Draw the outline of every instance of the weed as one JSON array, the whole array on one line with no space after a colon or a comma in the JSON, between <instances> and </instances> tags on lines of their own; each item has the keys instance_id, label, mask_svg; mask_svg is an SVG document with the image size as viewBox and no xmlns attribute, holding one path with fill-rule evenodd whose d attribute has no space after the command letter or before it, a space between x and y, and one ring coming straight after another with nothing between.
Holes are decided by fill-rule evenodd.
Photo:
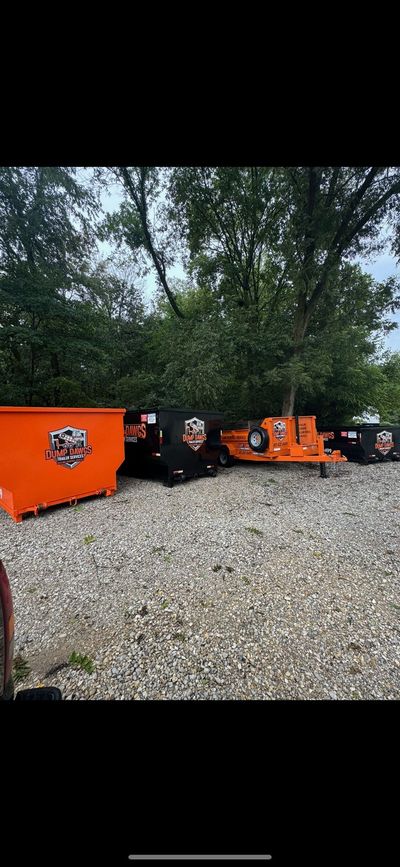
<instances>
[{"instance_id":1,"label":"weed","mask_svg":"<svg viewBox=\"0 0 400 867\"><path fill-rule=\"evenodd\" d=\"M216 572L220 571L222 568L221 564L215 564L212 568L213 571Z\"/></svg>"},{"instance_id":2,"label":"weed","mask_svg":"<svg viewBox=\"0 0 400 867\"><path fill-rule=\"evenodd\" d=\"M74 651L69 658L68 663L71 667L83 669L85 671L90 675L94 670L94 664L92 660L87 655L83 655Z\"/></svg>"},{"instance_id":3,"label":"weed","mask_svg":"<svg viewBox=\"0 0 400 867\"><path fill-rule=\"evenodd\" d=\"M240 576L240 578L245 584L250 585L251 582L250 581L246 576Z\"/></svg>"},{"instance_id":4,"label":"weed","mask_svg":"<svg viewBox=\"0 0 400 867\"><path fill-rule=\"evenodd\" d=\"M322 554L318 551L313 551L313 556L319 559L321 559L322 558Z\"/></svg>"},{"instance_id":5,"label":"weed","mask_svg":"<svg viewBox=\"0 0 400 867\"><path fill-rule=\"evenodd\" d=\"M90 534L89 534L84 537L84 542L85 544L89 544L95 541L96 539L97 538Z\"/></svg>"},{"instance_id":6,"label":"weed","mask_svg":"<svg viewBox=\"0 0 400 867\"><path fill-rule=\"evenodd\" d=\"M389 603L391 607L395 609L396 610L400 611L400 605L398 605L394 603Z\"/></svg>"},{"instance_id":7,"label":"weed","mask_svg":"<svg viewBox=\"0 0 400 867\"><path fill-rule=\"evenodd\" d=\"M174 634L173 633L172 638L173 640L177 640L183 642L187 641L186 640L186 636L182 632L178 632Z\"/></svg>"},{"instance_id":8,"label":"weed","mask_svg":"<svg viewBox=\"0 0 400 867\"><path fill-rule=\"evenodd\" d=\"M164 557L164 562L168 564L171 564L172 562L172 556L170 554L166 554Z\"/></svg>"},{"instance_id":9,"label":"weed","mask_svg":"<svg viewBox=\"0 0 400 867\"><path fill-rule=\"evenodd\" d=\"M263 534L264 533L260 530L254 527L246 527L245 529L251 533L257 535L262 536Z\"/></svg>"},{"instance_id":10,"label":"weed","mask_svg":"<svg viewBox=\"0 0 400 867\"><path fill-rule=\"evenodd\" d=\"M270 479L268 479L267 482L269 484L277 484L277 480L272 478Z\"/></svg>"},{"instance_id":11,"label":"weed","mask_svg":"<svg viewBox=\"0 0 400 867\"><path fill-rule=\"evenodd\" d=\"M32 594L33 593L37 592L37 587L33 586L34 587L27 588L27 592Z\"/></svg>"},{"instance_id":12,"label":"weed","mask_svg":"<svg viewBox=\"0 0 400 867\"><path fill-rule=\"evenodd\" d=\"M15 682L19 682L26 678L29 674L31 670L29 665L27 661L21 655L17 655L14 659L13 670L13 677Z\"/></svg>"},{"instance_id":13,"label":"weed","mask_svg":"<svg viewBox=\"0 0 400 867\"><path fill-rule=\"evenodd\" d=\"M295 529L294 527L293 532L300 534L303 534L303 531L300 529Z\"/></svg>"},{"instance_id":14,"label":"weed","mask_svg":"<svg viewBox=\"0 0 400 867\"><path fill-rule=\"evenodd\" d=\"M162 545L158 547L153 547L151 553L156 554L160 554L166 551L166 549L164 545Z\"/></svg>"},{"instance_id":15,"label":"weed","mask_svg":"<svg viewBox=\"0 0 400 867\"><path fill-rule=\"evenodd\" d=\"M74 508L74 511L80 511L84 508L82 504L78 505L77 504Z\"/></svg>"},{"instance_id":16,"label":"weed","mask_svg":"<svg viewBox=\"0 0 400 867\"><path fill-rule=\"evenodd\" d=\"M165 599L161 602L161 607L162 609L166 609L167 608L169 604L169 600Z\"/></svg>"}]
</instances>

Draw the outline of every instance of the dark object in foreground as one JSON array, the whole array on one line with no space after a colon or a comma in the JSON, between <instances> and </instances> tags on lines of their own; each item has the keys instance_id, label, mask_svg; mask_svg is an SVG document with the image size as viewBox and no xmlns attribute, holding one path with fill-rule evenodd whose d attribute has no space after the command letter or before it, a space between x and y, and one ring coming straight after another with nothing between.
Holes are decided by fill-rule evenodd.
<instances>
[{"instance_id":1,"label":"dark object in foreground","mask_svg":"<svg viewBox=\"0 0 400 867\"><path fill-rule=\"evenodd\" d=\"M149 409L135 409L127 411L124 418L125 460L119 469L119 473L129 475L162 475L167 486L171 487L176 480L208 475L215 476L221 441L222 413L212 411L158 407Z\"/></svg>"},{"instance_id":2,"label":"dark object in foreground","mask_svg":"<svg viewBox=\"0 0 400 867\"><path fill-rule=\"evenodd\" d=\"M44 700L49 701L62 700L62 694L59 688L53 687L45 687L41 688L36 688L21 690L16 694L15 701L39 701Z\"/></svg>"},{"instance_id":3,"label":"dark object in foreground","mask_svg":"<svg viewBox=\"0 0 400 867\"><path fill-rule=\"evenodd\" d=\"M338 449L350 460L364 464L400 460L400 426L373 424L364 423L360 425L326 428L321 432L324 439L325 449L329 448L333 450Z\"/></svg>"},{"instance_id":4,"label":"dark object in foreground","mask_svg":"<svg viewBox=\"0 0 400 867\"><path fill-rule=\"evenodd\" d=\"M55 687L26 689L19 691L14 696L14 686L12 672L14 653L14 614L11 590L7 574L3 564L0 559L0 701L9 701L15 699L17 701L62 700L61 691Z\"/></svg>"}]
</instances>

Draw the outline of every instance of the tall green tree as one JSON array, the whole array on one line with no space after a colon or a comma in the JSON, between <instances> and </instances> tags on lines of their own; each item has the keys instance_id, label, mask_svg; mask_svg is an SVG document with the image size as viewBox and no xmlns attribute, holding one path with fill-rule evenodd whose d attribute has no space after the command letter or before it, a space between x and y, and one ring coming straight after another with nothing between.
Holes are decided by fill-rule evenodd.
<instances>
[{"instance_id":1,"label":"tall green tree","mask_svg":"<svg viewBox=\"0 0 400 867\"><path fill-rule=\"evenodd\" d=\"M307 377L307 336L323 310L327 316L333 288L340 281L343 266L355 257L376 252L382 247L382 226L394 224L400 200L400 170L381 167L296 167L264 169L245 168L176 169L172 174L170 189L171 202L170 215L177 223L190 250L191 266L199 277L209 281L227 304L234 299L253 329L254 344L262 342L261 334L269 333L275 343L279 334L281 359L270 374L282 389L282 414L293 414L296 395ZM393 311L398 305L398 287L392 282L385 312ZM277 327L279 320L284 328Z\"/></svg>"},{"instance_id":2,"label":"tall green tree","mask_svg":"<svg viewBox=\"0 0 400 867\"><path fill-rule=\"evenodd\" d=\"M85 262L93 247L94 239L92 223L97 210L97 202L94 194L79 182L76 170L56 167L2 167L0 171L0 347L5 367L5 377L1 385L3 401L31 404L48 399L57 404L62 398L62 386L69 381L69 368L74 355L85 352L91 330L81 322L76 302L79 286L86 276Z\"/></svg>"}]
</instances>

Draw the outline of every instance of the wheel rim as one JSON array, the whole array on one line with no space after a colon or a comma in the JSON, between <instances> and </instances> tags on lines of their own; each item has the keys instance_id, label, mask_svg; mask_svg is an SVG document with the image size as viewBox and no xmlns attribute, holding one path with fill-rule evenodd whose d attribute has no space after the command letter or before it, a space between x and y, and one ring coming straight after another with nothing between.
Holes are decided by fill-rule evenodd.
<instances>
[{"instance_id":1,"label":"wheel rim","mask_svg":"<svg viewBox=\"0 0 400 867\"><path fill-rule=\"evenodd\" d=\"M221 465L226 466L226 465L228 461L228 456L225 450L220 453L220 461Z\"/></svg>"},{"instance_id":2,"label":"wheel rim","mask_svg":"<svg viewBox=\"0 0 400 867\"><path fill-rule=\"evenodd\" d=\"M256 448L260 446L262 441L261 434L257 431L253 431L250 437L250 442L253 448Z\"/></svg>"}]
</instances>

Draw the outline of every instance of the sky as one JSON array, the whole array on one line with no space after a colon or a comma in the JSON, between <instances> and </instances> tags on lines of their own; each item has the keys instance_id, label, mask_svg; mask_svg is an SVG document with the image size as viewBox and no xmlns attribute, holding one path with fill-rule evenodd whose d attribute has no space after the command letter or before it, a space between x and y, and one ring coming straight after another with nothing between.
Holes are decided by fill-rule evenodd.
<instances>
[{"instance_id":1,"label":"sky","mask_svg":"<svg viewBox=\"0 0 400 867\"><path fill-rule=\"evenodd\" d=\"M376 281L384 281L388 276L396 275L400 280L400 268L393 256L388 253L385 253L368 262L364 260L358 260L363 270L371 274ZM107 212L111 213L117 209L122 200L122 196L119 186L116 184L109 189L109 194L105 193L102 196L103 207ZM394 321L396 322L398 327L385 337L383 343L383 348L393 351L400 351L400 311L390 317ZM156 280L153 272L144 279L144 291L147 299L151 298L156 286ZM184 279L186 275L182 266L179 264L168 270L168 276L181 279ZM106 243L101 243L99 246L101 252L105 255L109 255L111 251L110 246Z\"/></svg>"}]
</instances>

